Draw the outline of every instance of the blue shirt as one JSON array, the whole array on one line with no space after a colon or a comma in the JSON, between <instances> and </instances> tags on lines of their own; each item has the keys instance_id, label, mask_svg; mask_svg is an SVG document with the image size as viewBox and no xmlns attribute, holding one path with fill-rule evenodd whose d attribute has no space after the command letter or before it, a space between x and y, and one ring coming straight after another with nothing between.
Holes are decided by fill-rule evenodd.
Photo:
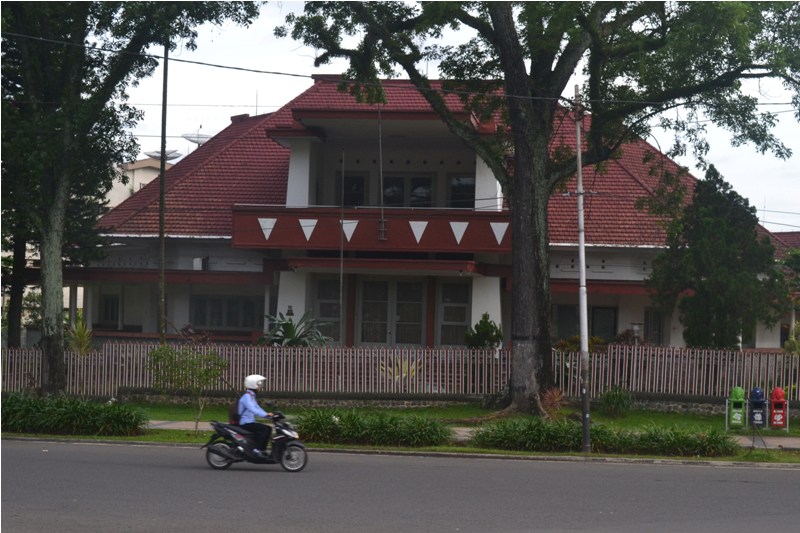
<instances>
[{"instance_id":1,"label":"blue shirt","mask_svg":"<svg viewBox=\"0 0 800 533\"><path fill-rule=\"evenodd\" d=\"M261 408L256 401L256 397L254 392L248 390L239 400L238 409L240 416L240 425L255 422L255 417L257 416L267 418L268 413Z\"/></svg>"}]
</instances>

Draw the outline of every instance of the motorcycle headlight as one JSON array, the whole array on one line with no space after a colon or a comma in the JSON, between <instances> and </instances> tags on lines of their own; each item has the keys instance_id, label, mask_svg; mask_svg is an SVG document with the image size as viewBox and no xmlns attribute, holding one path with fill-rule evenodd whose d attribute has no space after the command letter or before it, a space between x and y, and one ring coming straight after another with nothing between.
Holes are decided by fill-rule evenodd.
<instances>
[{"instance_id":1,"label":"motorcycle headlight","mask_svg":"<svg viewBox=\"0 0 800 533\"><path fill-rule=\"evenodd\" d=\"M299 438L299 436L298 432L293 430L287 429L284 430L284 431L286 435L292 438Z\"/></svg>"}]
</instances>

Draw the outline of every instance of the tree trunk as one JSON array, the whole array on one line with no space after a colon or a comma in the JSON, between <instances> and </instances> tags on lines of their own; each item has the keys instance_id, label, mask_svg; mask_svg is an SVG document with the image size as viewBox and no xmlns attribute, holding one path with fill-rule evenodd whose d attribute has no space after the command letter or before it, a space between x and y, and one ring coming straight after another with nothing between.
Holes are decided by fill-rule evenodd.
<instances>
[{"instance_id":1,"label":"tree trunk","mask_svg":"<svg viewBox=\"0 0 800 533\"><path fill-rule=\"evenodd\" d=\"M25 238L15 235L13 243L13 263L11 277L11 288L9 298L9 304L7 329L8 333L7 340L8 346L14 348L19 348L21 345L21 336L23 305L26 276L27 260L26 254L27 242Z\"/></svg>"},{"instance_id":2,"label":"tree trunk","mask_svg":"<svg viewBox=\"0 0 800 533\"><path fill-rule=\"evenodd\" d=\"M46 395L62 394L66 387L66 377L63 320L63 289L62 252L69 179L66 175L61 175L53 180L53 201L47 214L41 237L42 309L42 349L43 353L42 370L42 393Z\"/></svg>"},{"instance_id":3,"label":"tree trunk","mask_svg":"<svg viewBox=\"0 0 800 533\"><path fill-rule=\"evenodd\" d=\"M548 157L548 146L552 125L554 101L517 98L507 98L514 152L513 184L510 200L510 210L513 236L512 245L513 288L512 293L512 347L511 410L545 414L540 402L540 389L552 380L549 318L550 312L548 218L547 209L549 194L546 172ZM497 38L495 42L505 74L505 90L507 95L533 95L535 80L529 78L511 8L507 3L490 3L489 10Z\"/></svg>"}]
</instances>

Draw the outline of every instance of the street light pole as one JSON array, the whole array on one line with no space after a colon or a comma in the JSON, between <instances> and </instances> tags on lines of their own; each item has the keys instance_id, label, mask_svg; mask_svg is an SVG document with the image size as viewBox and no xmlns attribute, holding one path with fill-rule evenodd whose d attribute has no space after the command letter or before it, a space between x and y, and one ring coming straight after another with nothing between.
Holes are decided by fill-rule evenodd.
<instances>
[{"instance_id":1,"label":"street light pole","mask_svg":"<svg viewBox=\"0 0 800 533\"><path fill-rule=\"evenodd\" d=\"M162 104L161 131L160 169L159 182L159 251L158 318L159 338L162 345L166 343L166 308L165 285L165 179L167 154L166 147L167 94L168 80L168 63L169 41L164 44L164 54Z\"/></svg>"},{"instance_id":2,"label":"street light pole","mask_svg":"<svg viewBox=\"0 0 800 533\"><path fill-rule=\"evenodd\" d=\"M583 111L581 107L579 89L576 84L575 89L576 156L577 170L578 239L579 265L579 309L580 331L580 347L581 357L580 370L581 390L582 422L583 428L582 449L584 453L591 453L590 420L590 405L588 389L588 369L589 365L588 332L588 314L586 280L585 238L584 219L584 194L582 180L582 158L581 125Z\"/></svg>"}]
</instances>

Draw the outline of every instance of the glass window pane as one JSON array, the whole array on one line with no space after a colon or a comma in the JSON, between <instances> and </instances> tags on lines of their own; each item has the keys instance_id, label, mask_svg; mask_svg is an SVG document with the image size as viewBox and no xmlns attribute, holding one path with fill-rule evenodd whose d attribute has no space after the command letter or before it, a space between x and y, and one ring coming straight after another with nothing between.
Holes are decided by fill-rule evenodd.
<instances>
[{"instance_id":1,"label":"glass window pane","mask_svg":"<svg viewBox=\"0 0 800 533\"><path fill-rule=\"evenodd\" d=\"M257 318L260 313L258 313L258 307L254 300L244 300L242 303L242 327L249 328L254 328L258 325L260 326L261 321Z\"/></svg>"},{"instance_id":2,"label":"glass window pane","mask_svg":"<svg viewBox=\"0 0 800 533\"><path fill-rule=\"evenodd\" d=\"M611 341L616 337L617 323L617 308L596 307L591 309L591 335L601 337L607 341Z\"/></svg>"},{"instance_id":3,"label":"glass window pane","mask_svg":"<svg viewBox=\"0 0 800 533\"><path fill-rule=\"evenodd\" d=\"M339 282L336 280L330 279L328 280L319 280L317 286L317 297L321 300L339 300Z\"/></svg>"},{"instance_id":4,"label":"glass window pane","mask_svg":"<svg viewBox=\"0 0 800 533\"><path fill-rule=\"evenodd\" d=\"M192 298L192 308L191 312L192 322L195 327L204 326L208 326L207 317L207 299L200 297Z\"/></svg>"},{"instance_id":5,"label":"glass window pane","mask_svg":"<svg viewBox=\"0 0 800 533\"><path fill-rule=\"evenodd\" d=\"M225 318L226 326L231 327L239 327L241 318L240 315L240 308L241 302L238 300L228 300L227 303L226 315Z\"/></svg>"},{"instance_id":6,"label":"glass window pane","mask_svg":"<svg viewBox=\"0 0 800 533\"><path fill-rule=\"evenodd\" d=\"M444 306L443 311L443 318L445 322L466 322L467 317L466 316L467 312L465 306Z\"/></svg>"},{"instance_id":7,"label":"glass window pane","mask_svg":"<svg viewBox=\"0 0 800 533\"><path fill-rule=\"evenodd\" d=\"M404 178L396 177L388 177L384 179L384 205L388 207L401 207L404 205L405 191L405 182Z\"/></svg>"},{"instance_id":8,"label":"glass window pane","mask_svg":"<svg viewBox=\"0 0 800 533\"><path fill-rule=\"evenodd\" d=\"M432 181L430 177L417 177L411 179L410 196L410 207L430 207L432 204Z\"/></svg>"},{"instance_id":9,"label":"glass window pane","mask_svg":"<svg viewBox=\"0 0 800 533\"><path fill-rule=\"evenodd\" d=\"M444 303L467 303L469 299L469 289L467 285L463 283L449 283L442 286L442 298Z\"/></svg>"},{"instance_id":10,"label":"glass window pane","mask_svg":"<svg viewBox=\"0 0 800 533\"><path fill-rule=\"evenodd\" d=\"M465 208L470 208L474 207L475 193L475 176L452 176L450 179L450 207Z\"/></svg>"},{"instance_id":11,"label":"glass window pane","mask_svg":"<svg viewBox=\"0 0 800 533\"><path fill-rule=\"evenodd\" d=\"M464 345L466 336L467 327L464 325L443 325L441 328L441 344L446 345Z\"/></svg>"},{"instance_id":12,"label":"glass window pane","mask_svg":"<svg viewBox=\"0 0 800 533\"><path fill-rule=\"evenodd\" d=\"M366 202L365 178L362 176L345 176L344 181L344 189L342 197L343 206L350 207L363 206Z\"/></svg>"}]
</instances>

